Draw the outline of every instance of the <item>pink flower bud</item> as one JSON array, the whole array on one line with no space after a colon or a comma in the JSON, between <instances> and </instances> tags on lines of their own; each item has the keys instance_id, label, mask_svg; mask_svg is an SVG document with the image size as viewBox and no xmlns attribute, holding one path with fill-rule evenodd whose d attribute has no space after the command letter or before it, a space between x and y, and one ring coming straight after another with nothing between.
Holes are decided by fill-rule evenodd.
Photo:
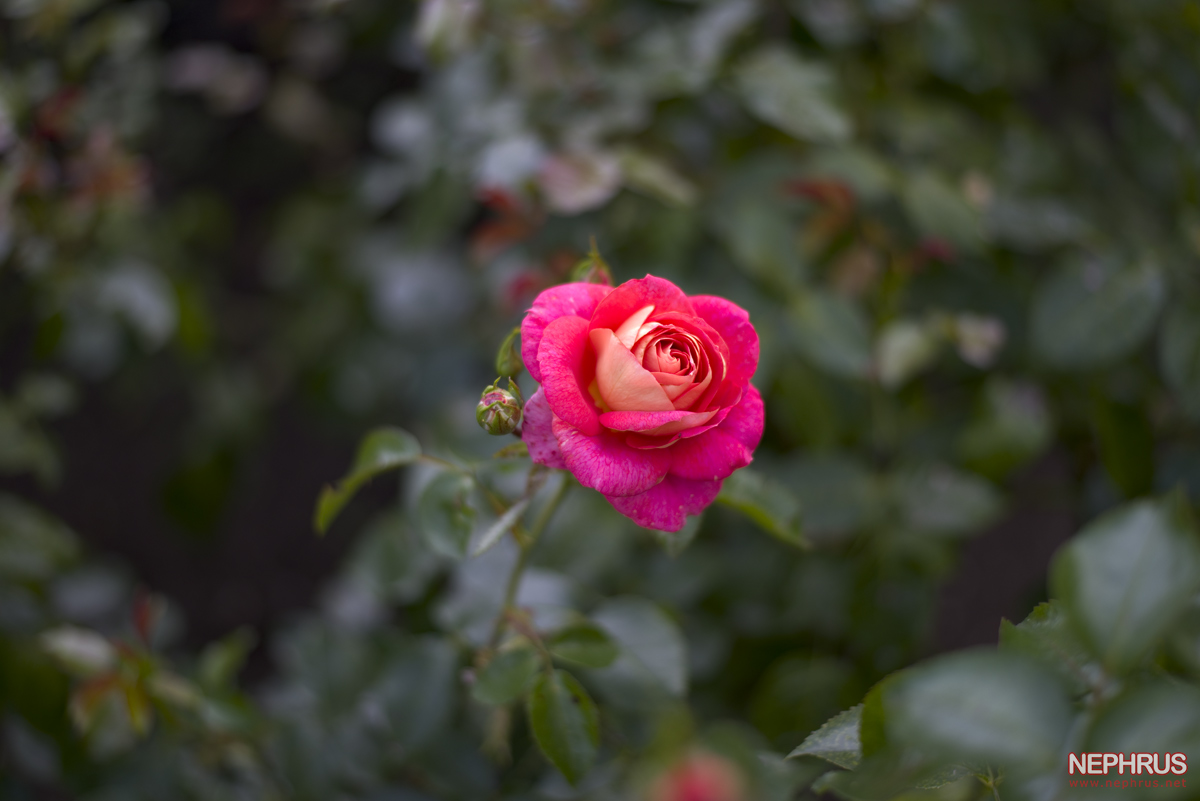
<instances>
[{"instance_id":1,"label":"pink flower bud","mask_svg":"<svg viewBox=\"0 0 1200 801\"><path fill-rule=\"evenodd\" d=\"M504 435L514 432L520 424L522 417L522 403L512 392L500 389L493 385L485 389L477 406L476 413L477 422L487 432L494 435Z\"/></svg>"}]
</instances>

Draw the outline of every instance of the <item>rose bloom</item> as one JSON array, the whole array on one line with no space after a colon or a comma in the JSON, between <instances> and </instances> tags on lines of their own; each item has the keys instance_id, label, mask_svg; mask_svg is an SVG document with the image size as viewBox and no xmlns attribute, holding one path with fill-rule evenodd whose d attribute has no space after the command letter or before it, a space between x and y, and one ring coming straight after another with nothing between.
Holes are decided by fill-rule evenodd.
<instances>
[{"instance_id":1,"label":"rose bloom","mask_svg":"<svg viewBox=\"0 0 1200 801\"><path fill-rule=\"evenodd\" d=\"M717 296L688 296L669 281L648 275L615 287L575 282L550 288L538 295L521 326L522 356L529 373L542 385L525 406L523 437L535 462L568 470L584 485L602 493L617 510L644 527L678 532L688 515L698 514L716 498L724 478L749 463L762 435L764 415L761 395L750 383L759 359L759 340L745 310Z\"/></svg>"}]
</instances>

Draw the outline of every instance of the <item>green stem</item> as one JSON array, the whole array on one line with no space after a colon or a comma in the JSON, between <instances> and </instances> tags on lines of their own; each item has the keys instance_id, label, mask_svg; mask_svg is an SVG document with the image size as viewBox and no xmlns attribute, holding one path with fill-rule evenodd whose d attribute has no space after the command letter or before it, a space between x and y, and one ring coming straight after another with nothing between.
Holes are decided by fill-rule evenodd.
<instances>
[{"instance_id":1,"label":"green stem","mask_svg":"<svg viewBox=\"0 0 1200 801\"><path fill-rule=\"evenodd\" d=\"M440 466L444 468L458 472L463 472L463 468L447 460L423 452L418 458L422 461Z\"/></svg>"},{"instance_id":2,"label":"green stem","mask_svg":"<svg viewBox=\"0 0 1200 801\"><path fill-rule=\"evenodd\" d=\"M528 566L533 546L547 525L560 504L570 483L569 477L564 479L548 501L536 520L527 538L513 536L520 548L519 556L507 581L503 603L494 625L488 642L487 651L492 652L497 648L507 627L509 611L513 609L523 573Z\"/></svg>"}]
</instances>

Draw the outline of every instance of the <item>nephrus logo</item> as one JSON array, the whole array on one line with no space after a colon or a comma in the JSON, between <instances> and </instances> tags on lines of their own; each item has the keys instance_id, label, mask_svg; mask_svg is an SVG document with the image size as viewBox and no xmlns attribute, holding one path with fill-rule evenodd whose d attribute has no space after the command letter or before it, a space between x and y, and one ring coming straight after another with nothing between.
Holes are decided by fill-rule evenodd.
<instances>
[{"instance_id":1,"label":"nephrus logo","mask_svg":"<svg viewBox=\"0 0 1200 801\"><path fill-rule=\"evenodd\" d=\"M1068 760L1068 773L1073 776L1105 776L1107 779L1078 779L1068 782L1073 787L1186 787L1185 780L1180 777L1187 773L1187 756L1183 753L1136 753L1070 753ZM1113 773L1123 778L1113 778Z\"/></svg>"}]
</instances>

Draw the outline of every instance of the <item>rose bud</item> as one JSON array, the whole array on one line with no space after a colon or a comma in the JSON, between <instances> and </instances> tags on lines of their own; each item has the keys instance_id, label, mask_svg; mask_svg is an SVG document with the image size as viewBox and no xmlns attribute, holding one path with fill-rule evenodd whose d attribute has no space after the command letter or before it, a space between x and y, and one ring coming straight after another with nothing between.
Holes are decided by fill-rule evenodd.
<instances>
[{"instance_id":1,"label":"rose bud","mask_svg":"<svg viewBox=\"0 0 1200 801\"><path fill-rule=\"evenodd\" d=\"M650 788L649 801L745 801L744 785L739 769L730 761L710 753L697 751L662 774Z\"/></svg>"},{"instance_id":2,"label":"rose bud","mask_svg":"<svg viewBox=\"0 0 1200 801\"><path fill-rule=\"evenodd\" d=\"M513 392L500 389L493 384L485 389L477 406L476 413L477 422L484 430L493 435L503 435L513 433L520 424L522 417L522 404Z\"/></svg>"},{"instance_id":3,"label":"rose bud","mask_svg":"<svg viewBox=\"0 0 1200 801\"><path fill-rule=\"evenodd\" d=\"M522 323L521 344L525 368L541 386L525 406L522 437L534 462L570 471L581 484L599 492L620 512L646 528L675 532L716 499L724 479L749 463L763 433L764 407L760 394L750 382L759 360L759 340L746 310L716 296L689 296L665 279L649 276L614 287L578 282L549 288L537 297Z\"/></svg>"},{"instance_id":4,"label":"rose bud","mask_svg":"<svg viewBox=\"0 0 1200 801\"><path fill-rule=\"evenodd\" d=\"M598 284L609 287L613 284L611 269L607 263L600 255L593 237L588 255L578 262L572 270L571 281L576 282Z\"/></svg>"}]
</instances>

